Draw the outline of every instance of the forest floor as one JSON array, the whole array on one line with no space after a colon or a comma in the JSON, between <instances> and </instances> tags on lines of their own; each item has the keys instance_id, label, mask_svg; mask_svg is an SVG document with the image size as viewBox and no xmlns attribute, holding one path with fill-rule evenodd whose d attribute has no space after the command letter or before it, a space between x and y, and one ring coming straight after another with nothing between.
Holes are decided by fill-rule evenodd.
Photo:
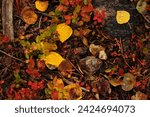
<instances>
[{"instance_id":1,"label":"forest floor","mask_svg":"<svg viewBox=\"0 0 150 117\"><path fill-rule=\"evenodd\" d=\"M107 9L103 9L97 10L94 6L91 0L75 0L71 2L71 0L51 0L51 2L46 0L42 1L30 0L14 0L13 22L14 27L13 31L15 36L15 41L10 41L10 38L2 34L2 28L0 32L0 99L20 100L24 99L33 100L43 100L47 99L58 100L74 100L78 99L83 100L121 100L150 99L150 35L149 28L146 23L144 15L140 15L144 23L139 25L130 26L131 31L126 37L122 37L122 30L128 32L129 30L123 28L119 30L108 26L105 28L107 24ZM131 14L129 10L128 12L121 12L128 16L121 20L114 19L118 22L125 19L125 24L117 24L115 20L115 26L121 27L126 24L129 26L130 20L126 22L126 20L136 14ZM110 36L107 29L112 31L110 33L119 35L116 37ZM136 27L139 32L132 33ZM144 27L141 32L140 26ZM136 6L137 2L135 2L134 5ZM1 5L0 7L0 13L1 11ZM149 8L148 4L147 8Z\"/></svg>"}]
</instances>

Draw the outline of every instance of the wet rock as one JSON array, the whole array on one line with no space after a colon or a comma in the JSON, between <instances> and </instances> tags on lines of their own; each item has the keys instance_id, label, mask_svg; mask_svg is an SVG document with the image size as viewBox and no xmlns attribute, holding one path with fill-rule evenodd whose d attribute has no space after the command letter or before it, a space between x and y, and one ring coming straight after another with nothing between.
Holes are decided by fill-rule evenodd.
<instances>
[{"instance_id":1,"label":"wet rock","mask_svg":"<svg viewBox=\"0 0 150 117\"><path fill-rule=\"evenodd\" d=\"M82 69L90 73L91 74L93 74L100 69L101 64L102 66L102 61L100 59L96 58L93 56L88 56L80 60L79 64L80 64L81 69Z\"/></svg>"}]
</instances>

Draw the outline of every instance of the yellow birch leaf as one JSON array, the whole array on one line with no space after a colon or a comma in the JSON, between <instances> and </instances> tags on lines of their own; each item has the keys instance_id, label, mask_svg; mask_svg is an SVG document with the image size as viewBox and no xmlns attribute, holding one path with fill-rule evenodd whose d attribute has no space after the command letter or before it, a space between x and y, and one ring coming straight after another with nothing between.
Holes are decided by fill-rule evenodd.
<instances>
[{"instance_id":1,"label":"yellow birch leaf","mask_svg":"<svg viewBox=\"0 0 150 117\"><path fill-rule=\"evenodd\" d=\"M129 12L125 11L117 11L116 19L118 24L122 24L126 23L130 20L130 16Z\"/></svg>"},{"instance_id":2,"label":"yellow birch leaf","mask_svg":"<svg viewBox=\"0 0 150 117\"><path fill-rule=\"evenodd\" d=\"M72 28L64 23L60 23L62 24L58 24L56 30L58 32L59 36L59 38L62 43L66 41L72 34L73 33Z\"/></svg>"},{"instance_id":3,"label":"yellow birch leaf","mask_svg":"<svg viewBox=\"0 0 150 117\"><path fill-rule=\"evenodd\" d=\"M46 56L41 57L45 62L46 65L50 65L48 64L55 66L56 67L60 66L59 65L64 59L61 55L55 52L51 52Z\"/></svg>"},{"instance_id":4,"label":"yellow birch leaf","mask_svg":"<svg viewBox=\"0 0 150 117\"><path fill-rule=\"evenodd\" d=\"M48 1L43 1L37 0L35 3L35 5L36 9L37 9L42 12L46 11L48 7L49 4Z\"/></svg>"}]
</instances>

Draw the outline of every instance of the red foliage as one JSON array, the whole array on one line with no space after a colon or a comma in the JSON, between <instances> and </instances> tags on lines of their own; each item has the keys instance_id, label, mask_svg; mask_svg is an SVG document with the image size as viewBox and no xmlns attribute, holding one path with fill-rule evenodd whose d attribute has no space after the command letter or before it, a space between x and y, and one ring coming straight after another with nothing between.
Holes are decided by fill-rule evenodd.
<instances>
[{"instance_id":1,"label":"red foliage","mask_svg":"<svg viewBox=\"0 0 150 117\"><path fill-rule=\"evenodd\" d=\"M28 84L30 87L31 85L31 89L36 90L40 89L44 89L45 88L44 84L44 80L39 81L41 82L33 82L29 81Z\"/></svg>"},{"instance_id":2,"label":"red foliage","mask_svg":"<svg viewBox=\"0 0 150 117\"><path fill-rule=\"evenodd\" d=\"M70 15L64 15L64 19L66 20L66 24L70 24L72 19L72 16Z\"/></svg>"},{"instance_id":3,"label":"red foliage","mask_svg":"<svg viewBox=\"0 0 150 117\"><path fill-rule=\"evenodd\" d=\"M37 63L38 70L44 70L46 66L45 65L44 61L40 60L38 60Z\"/></svg>"},{"instance_id":4,"label":"red foliage","mask_svg":"<svg viewBox=\"0 0 150 117\"><path fill-rule=\"evenodd\" d=\"M120 67L118 71L120 76L122 76L124 74L124 70L121 68Z\"/></svg>"},{"instance_id":5,"label":"red foliage","mask_svg":"<svg viewBox=\"0 0 150 117\"><path fill-rule=\"evenodd\" d=\"M4 80L0 80L0 84L1 86L4 82Z\"/></svg>"},{"instance_id":6,"label":"red foliage","mask_svg":"<svg viewBox=\"0 0 150 117\"><path fill-rule=\"evenodd\" d=\"M99 23L102 23L103 20L106 19L106 11L104 10L100 10L102 11L95 9L94 12L94 16L93 20L95 20Z\"/></svg>"},{"instance_id":7,"label":"red foliage","mask_svg":"<svg viewBox=\"0 0 150 117\"><path fill-rule=\"evenodd\" d=\"M90 14L93 10L93 8L92 4L91 4L87 6L83 6L81 9L80 15L82 16L82 21L88 22L89 20L90 22Z\"/></svg>"},{"instance_id":8,"label":"red foliage","mask_svg":"<svg viewBox=\"0 0 150 117\"><path fill-rule=\"evenodd\" d=\"M58 100L58 94L60 94L56 91L52 91L51 94L52 95L54 100Z\"/></svg>"},{"instance_id":9,"label":"red foliage","mask_svg":"<svg viewBox=\"0 0 150 117\"><path fill-rule=\"evenodd\" d=\"M17 100L30 99L34 99L37 95L37 93L32 91L31 89L27 88L23 88L21 89L17 92L15 92L15 94L14 99Z\"/></svg>"},{"instance_id":10,"label":"red foliage","mask_svg":"<svg viewBox=\"0 0 150 117\"><path fill-rule=\"evenodd\" d=\"M73 7L77 5L78 4L79 4L84 0L62 0L62 3L67 6L70 5Z\"/></svg>"},{"instance_id":11,"label":"red foliage","mask_svg":"<svg viewBox=\"0 0 150 117\"><path fill-rule=\"evenodd\" d=\"M67 7L65 6L60 4L57 8L58 11L61 11L66 12L67 11Z\"/></svg>"},{"instance_id":12,"label":"red foliage","mask_svg":"<svg viewBox=\"0 0 150 117\"><path fill-rule=\"evenodd\" d=\"M37 78L41 76L40 75L39 70L35 69L31 69L27 68L26 71L27 73L33 77Z\"/></svg>"},{"instance_id":13,"label":"red foliage","mask_svg":"<svg viewBox=\"0 0 150 117\"><path fill-rule=\"evenodd\" d=\"M37 78L41 76L40 75L39 70L35 68L35 63L33 59L31 57L29 60L28 68L27 66L26 72L33 77Z\"/></svg>"},{"instance_id":14,"label":"red foliage","mask_svg":"<svg viewBox=\"0 0 150 117\"><path fill-rule=\"evenodd\" d=\"M10 38L6 36L3 36L2 41L2 43L6 43L10 42Z\"/></svg>"}]
</instances>

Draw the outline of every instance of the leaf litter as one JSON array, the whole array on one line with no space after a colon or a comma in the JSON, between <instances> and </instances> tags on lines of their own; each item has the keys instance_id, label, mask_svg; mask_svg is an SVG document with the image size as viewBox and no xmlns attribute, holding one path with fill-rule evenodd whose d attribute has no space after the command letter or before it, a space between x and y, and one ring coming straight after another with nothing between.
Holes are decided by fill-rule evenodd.
<instances>
[{"instance_id":1,"label":"leaf litter","mask_svg":"<svg viewBox=\"0 0 150 117\"><path fill-rule=\"evenodd\" d=\"M35 99L70 100L117 99L130 99L134 100L139 99L150 99L150 65L149 67L150 59L150 40L148 26L149 3L145 0L142 4L141 0L129 2L118 2L115 0L109 0L109 5L107 1L77 0L63 0L59 1L53 0L50 1L46 0L38 0L34 1L30 0L23 1L19 0L15 0L14 5L14 29L15 39L12 43L8 37L1 34L0 39L0 99ZM128 9L129 6L136 8L138 11L131 11L134 9ZM116 5L120 6L115 9ZM142 31L140 28L144 27ZM143 6L139 6L140 3ZM142 24L139 22L145 22Z\"/></svg>"}]
</instances>

